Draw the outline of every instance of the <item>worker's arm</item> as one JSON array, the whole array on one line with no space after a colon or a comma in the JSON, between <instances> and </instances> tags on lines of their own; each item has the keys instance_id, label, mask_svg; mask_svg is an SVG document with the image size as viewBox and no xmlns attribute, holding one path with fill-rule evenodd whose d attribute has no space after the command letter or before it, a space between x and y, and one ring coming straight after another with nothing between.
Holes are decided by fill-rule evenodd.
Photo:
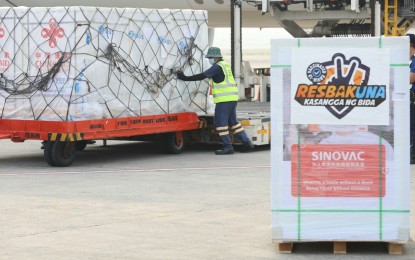
<instances>
[{"instance_id":1,"label":"worker's arm","mask_svg":"<svg viewBox=\"0 0 415 260\"><path fill-rule=\"evenodd\" d=\"M212 67L202 73L191 76L185 76L182 72L178 72L177 75L178 79L185 81L192 81L203 80L207 78L211 78L216 82L221 82L223 81L225 77L222 70L220 66L216 64L215 63Z\"/></svg>"},{"instance_id":2,"label":"worker's arm","mask_svg":"<svg viewBox=\"0 0 415 260\"><path fill-rule=\"evenodd\" d=\"M410 84L414 84L415 82L415 61L413 58L410 65Z\"/></svg>"},{"instance_id":3,"label":"worker's arm","mask_svg":"<svg viewBox=\"0 0 415 260\"><path fill-rule=\"evenodd\" d=\"M197 81L206 79L207 77L202 73L191 76L186 76L182 73L184 72L178 72L177 75L178 79L185 81Z\"/></svg>"},{"instance_id":4,"label":"worker's arm","mask_svg":"<svg viewBox=\"0 0 415 260\"><path fill-rule=\"evenodd\" d=\"M415 82L415 72L412 72L411 70L410 75L410 84L414 84Z\"/></svg>"}]
</instances>

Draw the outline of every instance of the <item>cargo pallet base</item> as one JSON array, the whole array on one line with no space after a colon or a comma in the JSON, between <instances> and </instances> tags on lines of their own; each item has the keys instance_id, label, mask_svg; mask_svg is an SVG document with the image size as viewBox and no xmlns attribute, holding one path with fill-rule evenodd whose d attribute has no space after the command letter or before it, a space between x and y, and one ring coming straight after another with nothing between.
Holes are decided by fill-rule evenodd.
<instances>
[{"instance_id":1,"label":"cargo pallet base","mask_svg":"<svg viewBox=\"0 0 415 260\"><path fill-rule=\"evenodd\" d=\"M75 121L51 121L29 120L0 119L0 139L9 139L14 142L23 142L27 140L41 140L45 160L49 165L63 167L71 165L75 159L77 152L85 149L87 145L92 143L96 140L118 140L151 141L161 142L165 151L171 154L180 154L184 149L185 143L194 143L217 144L221 143L215 131L214 124L214 119L212 115L199 116L193 112L143 116ZM245 104L245 108L260 107L262 112L242 112L238 113L238 119L255 146L270 145L270 117L267 111L267 104L260 105L256 104ZM232 137L233 144L241 144L240 140Z\"/></svg>"},{"instance_id":2,"label":"cargo pallet base","mask_svg":"<svg viewBox=\"0 0 415 260\"><path fill-rule=\"evenodd\" d=\"M164 141L166 150L171 153L180 153L183 148L183 131L193 130L200 127L200 120L196 113L184 112L185 113L166 114L160 115L105 119L76 121L65 121L65 122L53 121L19 120L5 119L0 119L0 139L9 139L14 142L23 142L26 140L39 140L43 141L44 157L47 163L52 166L58 166L62 167L71 165L76 156L76 152L85 149L86 145L94 140L102 139L137 140L143 136L158 136L160 141Z\"/></svg>"},{"instance_id":3,"label":"cargo pallet base","mask_svg":"<svg viewBox=\"0 0 415 260\"><path fill-rule=\"evenodd\" d=\"M366 244L373 243L381 245L379 244L386 244L387 246L388 253L391 255L401 255L403 254L403 250L404 244L402 244L391 242L383 242L375 241L371 242L371 241L360 242L352 241L354 242L348 241L331 241L333 242L328 242L333 244L333 253L336 254L347 254L347 245L352 246L353 243L361 243ZM278 243L278 248L280 253L292 253L294 244L299 244L308 243L306 242L280 242L282 243ZM307 242L310 243L327 243L327 241L323 242L319 242L315 241L317 242Z\"/></svg>"}]
</instances>

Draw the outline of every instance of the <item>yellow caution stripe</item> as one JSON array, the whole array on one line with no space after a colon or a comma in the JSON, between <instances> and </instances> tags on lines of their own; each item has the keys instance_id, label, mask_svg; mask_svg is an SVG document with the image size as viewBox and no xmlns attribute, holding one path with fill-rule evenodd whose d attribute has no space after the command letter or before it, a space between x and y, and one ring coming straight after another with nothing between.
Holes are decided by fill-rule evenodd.
<instances>
[{"instance_id":1,"label":"yellow caution stripe","mask_svg":"<svg viewBox=\"0 0 415 260\"><path fill-rule=\"evenodd\" d=\"M51 141L79 141L84 140L84 133L48 133L48 140Z\"/></svg>"},{"instance_id":2,"label":"yellow caution stripe","mask_svg":"<svg viewBox=\"0 0 415 260\"><path fill-rule=\"evenodd\" d=\"M200 120L199 123L199 127L197 128L206 128L207 126L207 121L203 120Z\"/></svg>"},{"instance_id":3,"label":"yellow caution stripe","mask_svg":"<svg viewBox=\"0 0 415 260\"><path fill-rule=\"evenodd\" d=\"M240 124L243 126L250 126L251 125L249 120L243 120L245 121L241 121Z\"/></svg>"},{"instance_id":4,"label":"yellow caution stripe","mask_svg":"<svg viewBox=\"0 0 415 260\"><path fill-rule=\"evenodd\" d=\"M264 135L262 134L267 134L268 131L264 129L260 129L262 130L258 130L257 133L257 134Z\"/></svg>"}]
</instances>

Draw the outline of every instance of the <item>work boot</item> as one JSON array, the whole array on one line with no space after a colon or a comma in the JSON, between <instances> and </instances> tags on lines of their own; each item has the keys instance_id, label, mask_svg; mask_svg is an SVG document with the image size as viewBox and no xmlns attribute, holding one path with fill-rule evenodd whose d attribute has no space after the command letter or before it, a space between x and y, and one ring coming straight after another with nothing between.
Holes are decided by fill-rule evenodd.
<instances>
[{"instance_id":1,"label":"work boot","mask_svg":"<svg viewBox=\"0 0 415 260\"><path fill-rule=\"evenodd\" d=\"M244 142L241 147L240 150L240 151L244 153L249 152L251 152L253 150L254 146L251 141L246 141L248 142Z\"/></svg>"},{"instance_id":2,"label":"work boot","mask_svg":"<svg viewBox=\"0 0 415 260\"><path fill-rule=\"evenodd\" d=\"M216 155L221 155L234 154L234 150L232 146L228 147L230 146L225 146L223 149L217 150L215 152Z\"/></svg>"}]
</instances>

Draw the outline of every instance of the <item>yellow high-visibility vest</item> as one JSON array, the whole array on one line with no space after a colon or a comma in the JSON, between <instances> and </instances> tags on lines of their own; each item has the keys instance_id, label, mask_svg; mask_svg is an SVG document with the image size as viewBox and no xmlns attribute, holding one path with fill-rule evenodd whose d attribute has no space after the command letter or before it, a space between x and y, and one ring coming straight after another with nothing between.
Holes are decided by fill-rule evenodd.
<instances>
[{"instance_id":1,"label":"yellow high-visibility vest","mask_svg":"<svg viewBox=\"0 0 415 260\"><path fill-rule=\"evenodd\" d=\"M223 61L221 61L217 63L221 68L225 76L224 80L223 81L218 83L211 80L212 89L212 93L215 105L217 103L234 101L238 101L238 88L234 78L232 72L231 68L229 64Z\"/></svg>"}]
</instances>

